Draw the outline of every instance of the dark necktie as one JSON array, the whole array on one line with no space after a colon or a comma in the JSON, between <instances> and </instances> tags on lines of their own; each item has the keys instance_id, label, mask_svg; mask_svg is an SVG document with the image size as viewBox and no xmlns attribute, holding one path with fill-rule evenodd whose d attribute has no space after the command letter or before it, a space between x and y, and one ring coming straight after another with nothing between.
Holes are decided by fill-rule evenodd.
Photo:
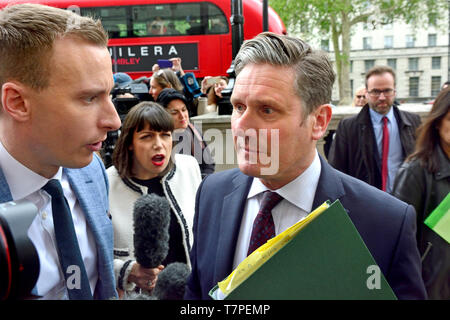
<instances>
[{"instance_id":1,"label":"dark necktie","mask_svg":"<svg viewBox=\"0 0 450 320\"><path fill-rule=\"evenodd\" d=\"M265 191L263 194L263 198L261 202L260 209L254 221L247 255L249 255L258 248L270 239L275 236L275 228L273 219L271 211L283 198L277 193L269 191Z\"/></svg>"},{"instance_id":2,"label":"dark necktie","mask_svg":"<svg viewBox=\"0 0 450 320\"><path fill-rule=\"evenodd\" d=\"M92 299L92 295L88 278L82 258L76 235L71 213L60 183L58 180L52 179L42 188L51 196L53 221L58 253L59 258L70 300L88 300Z\"/></svg>"},{"instance_id":3,"label":"dark necktie","mask_svg":"<svg viewBox=\"0 0 450 320\"><path fill-rule=\"evenodd\" d=\"M388 124L388 120L387 117L383 117L383 129L382 150L382 191L386 191L388 176L388 164L389 144L389 132L387 124Z\"/></svg>"}]
</instances>

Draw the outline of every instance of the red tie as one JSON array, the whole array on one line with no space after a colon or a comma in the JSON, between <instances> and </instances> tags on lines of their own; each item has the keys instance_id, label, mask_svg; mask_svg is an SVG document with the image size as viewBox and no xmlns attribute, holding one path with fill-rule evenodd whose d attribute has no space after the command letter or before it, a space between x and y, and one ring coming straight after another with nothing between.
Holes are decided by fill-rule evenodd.
<instances>
[{"instance_id":1,"label":"red tie","mask_svg":"<svg viewBox=\"0 0 450 320\"><path fill-rule=\"evenodd\" d=\"M388 174L388 163L389 143L389 132L388 127L387 125L388 121L387 117L383 117L383 129L382 150L382 191L386 191L387 182Z\"/></svg>"},{"instance_id":2,"label":"red tie","mask_svg":"<svg viewBox=\"0 0 450 320\"><path fill-rule=\"evenodd\" d=\"M277 193L268 191L263 192L263 200L262 198L260 209L254 221L253 226L250 242L247 255L249 255L255 250L265 243L270 239L275 236L275 228L273 219L271 211L283 198Z\"/></svg>"}]
</instances>

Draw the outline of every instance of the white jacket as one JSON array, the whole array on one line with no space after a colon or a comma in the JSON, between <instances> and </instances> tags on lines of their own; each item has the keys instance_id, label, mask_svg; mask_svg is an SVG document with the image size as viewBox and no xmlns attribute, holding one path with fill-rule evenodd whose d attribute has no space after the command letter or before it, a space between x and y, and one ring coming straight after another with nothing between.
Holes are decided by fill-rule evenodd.
<instances>
[{"instance_id":1,"label":"white jacket","mask_svg":"<svg viewBox=\"0 0 450 320\"><path fill-rule=\"evenodd\" d=\"M128 276L135 262L133 238L133 210L134 202L143 194L148 194L148 188L135 183L128 178L125 183L119 176L115 167L111 166L107 170L109 182L109 201L110 209L114 231L114 269L117 287L123 290L129 291L134 289L135 283L128 283ZM189 252L193 242L193 235L192 231L195 208L195 202L196 192L201 180L201 176L199 166L195 158L188 155L174 154L174 166L162 179L163 190L172 210L177 218L181 228L187 263L190 268Z\"/></svg>"}]
</instances>

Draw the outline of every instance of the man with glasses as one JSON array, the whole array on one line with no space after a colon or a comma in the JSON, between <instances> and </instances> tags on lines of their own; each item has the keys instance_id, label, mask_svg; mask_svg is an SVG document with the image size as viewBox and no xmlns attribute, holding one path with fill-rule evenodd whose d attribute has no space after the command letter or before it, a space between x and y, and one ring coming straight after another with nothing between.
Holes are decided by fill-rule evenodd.
<instances>
[{"instance_id":1,"label":"man with glasses","mask_svg":"<svg viewBox=\"0 0 450 320\"><path fill-rule=\"evenodd\" d=\"M407 155L413 151L415 142L415 131L420 123L420 116L400 110L394 102L396 94L395 85L395 73L392 68L385 66L375 66L367 72L365 79L367 103L357 115L344 119L339 123L333 143L328 158L329 163L337 169L366 182L384 191L391 192L393 185L396 171Z\"/></svg>"}]
</instances>

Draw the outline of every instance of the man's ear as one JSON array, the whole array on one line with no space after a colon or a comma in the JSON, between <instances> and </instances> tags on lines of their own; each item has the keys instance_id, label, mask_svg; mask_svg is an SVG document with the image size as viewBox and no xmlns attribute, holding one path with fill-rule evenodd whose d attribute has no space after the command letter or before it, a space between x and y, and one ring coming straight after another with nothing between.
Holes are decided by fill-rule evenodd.
<instances>
[{"instance_id":1,"label":"man's ear","mask_svg":"<svg viewBox=\"0 0 450 320\"><path fill-rule=\"evenodd\" d=\"M319 140L325 134L332 115L332 108L329 104L325 104L320 106L313 112L314 119L312 129L312 136L313 140Z\"/></svg>"},{"instance_id":2,"label":"man's ear","mask_svg":"<svg viewBox=\"0 0 450 320\"><path fill-rule=\"evenodd\" d=\"M13 82L5 82L1 88L1 99L3 111L8 114L17 121L25 121L29 118L31 111L28 103L26 97L27 90L31 89L19 83Z\"/></svg>"}]
</instances>

